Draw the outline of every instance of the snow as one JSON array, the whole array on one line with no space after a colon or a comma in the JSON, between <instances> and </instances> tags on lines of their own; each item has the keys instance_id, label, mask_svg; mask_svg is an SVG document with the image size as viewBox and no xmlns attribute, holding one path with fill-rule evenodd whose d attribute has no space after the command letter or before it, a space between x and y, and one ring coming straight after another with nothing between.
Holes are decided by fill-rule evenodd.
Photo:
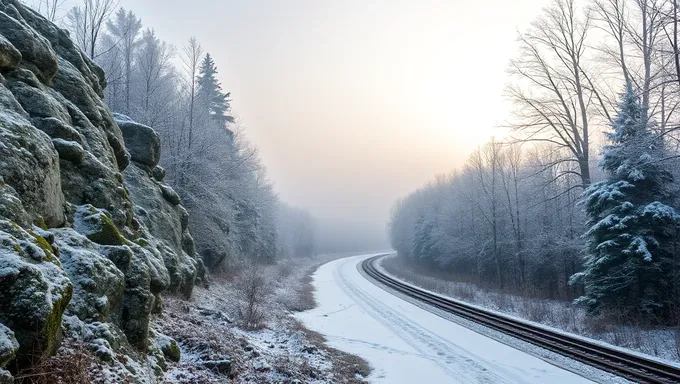
<instances>
[{"instance_id":1,"label":"snow","mask_svg":"<svg viewBox=\"0 0 680 384\"><path fill-rule=\"evenodd\" d=\"M543 360L520 351L447 320L387 292L365 279L357 269L357 265L372 255L365 255L333 261L324 265L313 275L317 302L321 304L315 309L296 315L306 326L325 335L330 346L358 355L369 361L375 370L369 380L376 383L450 382L467 383L589 383L590 381L576 374L554 366Z\"/></svg>"}]
</instances>

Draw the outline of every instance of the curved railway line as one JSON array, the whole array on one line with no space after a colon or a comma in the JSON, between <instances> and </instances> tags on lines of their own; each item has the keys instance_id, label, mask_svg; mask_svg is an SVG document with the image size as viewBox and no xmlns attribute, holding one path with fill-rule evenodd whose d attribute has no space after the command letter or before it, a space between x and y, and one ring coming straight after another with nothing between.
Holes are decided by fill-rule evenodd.
<instances>
[{"instance_id":1,"label":"curved railway line","mask_svg":"<svg viewBox=\"0 0 680 384\"><path fill-rule=\"evenodd\" d=\"M385 256L381 255L365 260L361 267L366 274L380 283L405 295L462 318L466 319L532 344L611 373L639 383L680 383L680 368L657 361L595 343L576 337L552 331L545 328L478 308L465 303L428 292L398 280L383 273L375 266L377 260Z\"/></svg>"}]
</instances>

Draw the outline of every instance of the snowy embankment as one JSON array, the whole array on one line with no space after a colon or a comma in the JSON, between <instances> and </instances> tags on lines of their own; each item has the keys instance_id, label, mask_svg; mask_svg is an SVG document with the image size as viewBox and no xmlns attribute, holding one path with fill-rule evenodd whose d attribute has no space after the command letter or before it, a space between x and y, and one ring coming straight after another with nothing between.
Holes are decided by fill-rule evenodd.
<instances>
[{"instance_id":1,"label":"snowy embankment","mask_svg":"<svg viewBox=\"0 0 680 384\"><path fill-rule=\"evenodd\" d=\"M484 289L469 283L452 281L443 273L433 273L425 269L415 267L396 257L381 259L380 266L386 273L407 283L437 294L456 299L475 306L550 328L557 331L587 338L591 341L600 342L608 347L624 349L628 352L658 360L666 364L678 365L680 357L680 331L672 328L648 328L618 325L613 319L591 317L586 314L585 308L573 305L566 301L540 299Z\"/></svg>"},{"instance_id":2,"label":"snowy embankment","mask_svg":"<svg viewBox=\"0 0 680 384\"><path fill-rule=\"evenodd\" d=\"M374 370L369 380L376 383L410 383L417 382L440 383L589 383L587 379L452 322L391 294L368 281L357 269L358 263L373 255L364 255L330 262L320 267L314 275L315 296L319 306L315 309L296 315L307 327L325 335L330 346L365 358L372 366Z\"/></svg>"},{"instance_id":3,"label":"snowy embankment","mask_svg":"<svg viewBox=\"0 0 680 384\"><path fill-rule=\"evenodd\" d=\"M158 331L177 340L181 355L180 361L168 363L168 369L163 382L199 384L212 383L263 383L358 384L364 382L363 375L368 375L368 366L359 358L325 346L321 336L304 328L290 314L295 311L313 308L315 304L310 294L309 275L321 262L338 256L327 255L318 260L302 259L285 260L278 265L258 266L257 274L265 284L257 299L256 305L261 316L255 329L244 329L240 314L243 304L243 278L250 279L254 277L247 273L214 276L210 287L196 286L191 300L187 301L174 297L165 298L163 314L153 318L155 327Z\"/></svg>"}]
</instances>

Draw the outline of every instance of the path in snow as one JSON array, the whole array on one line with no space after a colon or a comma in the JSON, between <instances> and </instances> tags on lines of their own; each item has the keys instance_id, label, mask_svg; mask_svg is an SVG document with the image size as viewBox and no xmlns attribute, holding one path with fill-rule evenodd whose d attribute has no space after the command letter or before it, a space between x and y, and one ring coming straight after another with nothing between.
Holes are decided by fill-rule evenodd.
<instances>
[{"instance_id":1,"label":"path in snow","mask_svg":"<svg viewBox=\"0 0 680 384\"><path fill-rule=\"evenodd\" d=\"M325 335L330 346L365 358L375 370L369 379L373 383L538 383L591 383L584 378L470 330L420 308L387 292L365 279L358 271L357 265L372 254L333 261L320 267L314 275L315 296L319 306L312 310L297 315L306 326Z\"/></svg>"}]
</instances>

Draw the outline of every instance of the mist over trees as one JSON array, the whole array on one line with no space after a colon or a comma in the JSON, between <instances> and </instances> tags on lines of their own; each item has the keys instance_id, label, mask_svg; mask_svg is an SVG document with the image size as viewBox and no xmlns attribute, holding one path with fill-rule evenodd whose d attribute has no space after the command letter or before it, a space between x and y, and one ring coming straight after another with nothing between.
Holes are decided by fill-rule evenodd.
<instances>
[{"instance_id":1,"label":"mist over trees","mask_svg":"<svg viewBox=\"0 0 680 384\"><path fill-rule=\"evenodd\" d=\"M592 314L615 313L631 322L677 324L680 301L680 230L678 192L679 152L680 52L678 45L678 5L676 1L640 0L554 0L526 31L519 33L519 55L508 64L511 81L506 92L515 107L508 124L513 134L503 140L493 140L475 151L461 170L438 178L395 204L389 226L391 242L400 255L420 265L447 269L464 281L533 297L572 300L587 307Z\"/></svg>"},{"instance_id":2,"label":"mist over trees","mask_svg":"<svg viewBox=\"0 0 680 384\"><path fill-rule=\"evenodd\" d=\"M219 268L248 261L272 262L279 258L315 256L315 222L308 212L281 203L254 146L246 139L243 126L231 113L231 96L219 82L219 66L196 38L190 37L184 46L178 48L164 41L132 11L118 7L118 2L113 0L83 0L68 10L63 10L64 1L38 0L32 7L53 20L61 20L61 24L70 31L74 42L106 72L105 100L113 111L155 129L160 135L162 143L161 165L165 173L165 179L180 195L187 210L197 250L208 268Z\"/></svg>"}]
</instances>

